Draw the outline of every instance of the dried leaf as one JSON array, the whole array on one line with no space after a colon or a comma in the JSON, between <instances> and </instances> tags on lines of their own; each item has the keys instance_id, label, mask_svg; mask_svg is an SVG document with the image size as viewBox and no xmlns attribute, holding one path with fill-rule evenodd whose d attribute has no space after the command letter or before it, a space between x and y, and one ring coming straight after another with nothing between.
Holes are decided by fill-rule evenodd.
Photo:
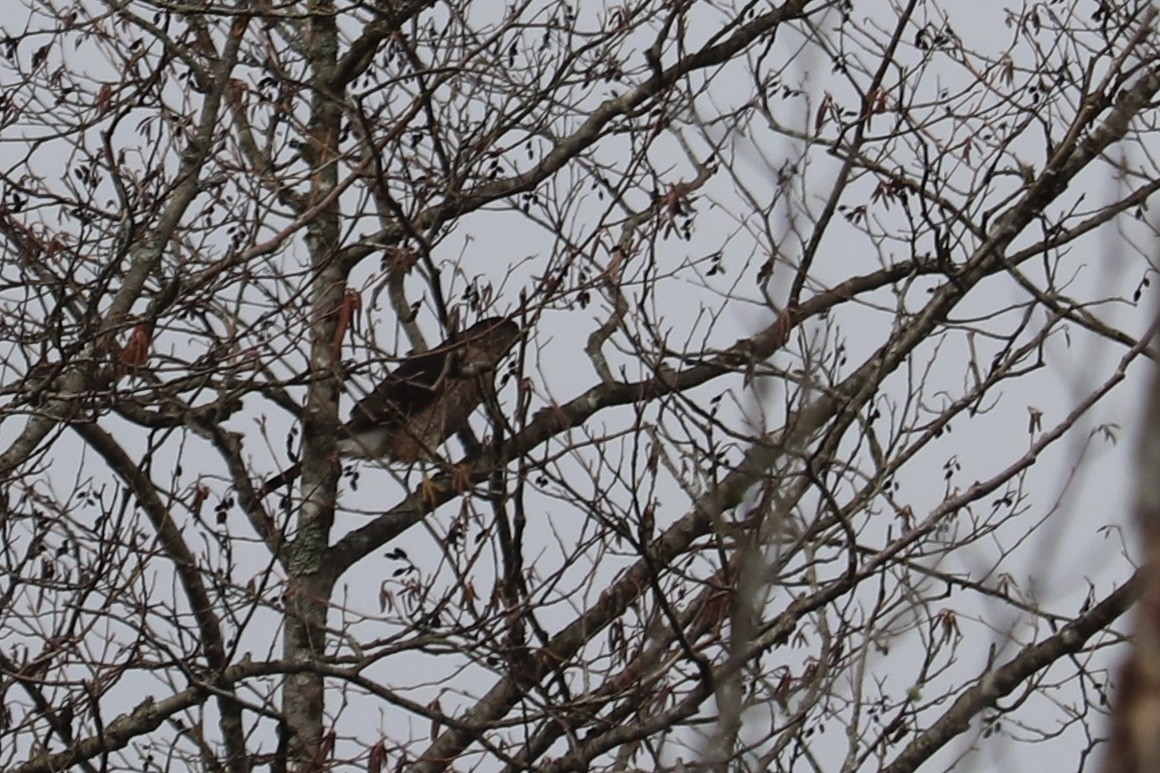
<instances>
[{"instance_id":1,"label":"dried leaf","mask_svg":"<svg viewBox=\"0 0 1160 773\"><path fill-rule=\"evenodd\" d=\"M437 717L433 717L431 722L430 737L432 741L436 739L441 729L441 724ZM442 710L440 701L437 696L426 706L436 715L442 715Z\"/></svg>"},{"instance_id":2,"label":"dried leaf","mask_svg":"<svg viewBox=\"0 0 1160 773\"><path fill-rule=\"evenodd\" d=\"M139 369L145 365L148 359L151 340L152 326L147 322L141 322L135 326L127 344L120 354L119 363L135 375Z\"/></svg>"},{"instance_id":3,"label":"dried leaf","mask_svg":"<svg viewBox=\"0 0 1160 773\"><path fill-rule=\"evenodd\" d=\"M826 92L818 108L815 119L815 133L819 133L824 126L828 115L833 107L833 99L830 93Z\"/></svg>"},{"instance_id":4,"label":"dried leaf","mask_svg":"<svg viewBox=\"0 0 1160 773\"><path fill-rule=\"evenodd\" d=\"M757 277L757 281L759 285L764 283L771 278L774 266L774 258L770 256L761 266L758 271Z\"/></svg>"},{"instance_id":5,"label":"dried leaf","mask_svg":"<svg viewBox=\"0 0 1160 773\"><path fill-rule=\"evenodd\" d=\"M101 86L94 104L99 117L106 115L110 109L113 91L111 84L106 83Z\"/></svg>"},{"instance_id":6,"label":"dried leaf","mask_svg":"<svg viewBox=\"0 0 1160 773\"><path fill-rule=\"evenodd\" d=\"M195 487L194 498L191 504L191 509L195 516L199 516L203 505L208 498L210 491L208 486L199 481Z\"/></svg>"},{"instance_id":7,"label":"dried leaf","mask_svg":"<svg viewBox=\"0 0 1160 773\"><path fill-rule=\"evenodd\" d=\"M349 289L345 294L340 308L331 349L332 362L337 362L341 359L342 345L347 331L357 320L357 314L362 310L362 298L359 292Z\"/></svg>"},{"instance_id":8,"label":"dried leaf","mask_svg":"<svg viewBox=\"0 0 1160 773\"><path fill-rule=\"evenodd\" d=\"M368 759L367 769L368 773L381 773L383 767L387 760L387 755L384 742L380 741L371 747Z\"/></svg>"}]
</instances>

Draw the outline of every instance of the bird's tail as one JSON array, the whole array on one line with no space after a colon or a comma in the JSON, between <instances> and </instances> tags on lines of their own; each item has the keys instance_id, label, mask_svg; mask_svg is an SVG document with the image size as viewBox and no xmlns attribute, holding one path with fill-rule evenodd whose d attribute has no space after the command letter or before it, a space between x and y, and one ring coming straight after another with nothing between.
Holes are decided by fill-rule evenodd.
<instances>
[{"instance_id":1,"label":"bird's tail","mask_svg":"<svg viewBox=\"0 0 1160 773\"><path fill-rule=\"evenodd\" d=\"M285 486L289 485L295 481L301 472L301 464L298 462L295 463L277 475L265 481L258 492L258 496L262 498L274 491Z\"/></svg>"}]
</instances>

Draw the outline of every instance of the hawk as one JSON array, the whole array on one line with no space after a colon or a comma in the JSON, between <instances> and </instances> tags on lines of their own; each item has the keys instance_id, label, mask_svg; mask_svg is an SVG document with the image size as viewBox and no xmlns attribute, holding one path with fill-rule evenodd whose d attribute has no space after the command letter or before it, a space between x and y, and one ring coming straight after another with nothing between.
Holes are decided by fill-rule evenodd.
<instances>
[{"instance_id":1,"label":"hawk","mask_svg":"<svg viewBox=\"0 0 1160 773\"><path fill-rule=\"evenodd\" d=\"M466 427L469 416L481 403L492 386L496 369L521 334L518 325L508 318L492 317L480 321L428 351L408 357L372 391L356 403L347 422L340 428L336 448L340 456L408 462L433 459L437 448L452 435ZM260 492L261 497L292 482L300 473L300 463L296 464L266 482Z\"/></svg>"}]
</instances>

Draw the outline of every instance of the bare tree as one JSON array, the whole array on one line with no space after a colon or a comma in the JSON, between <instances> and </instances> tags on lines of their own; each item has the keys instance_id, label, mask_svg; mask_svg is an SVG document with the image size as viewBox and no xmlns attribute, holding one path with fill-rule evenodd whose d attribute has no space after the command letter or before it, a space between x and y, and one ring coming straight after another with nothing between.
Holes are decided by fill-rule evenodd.
<instances>
[{"instance_id":1,"label":"bare tree","mask_svg":"<svg viewBox=\"0 0 1160 773\"><path fill-rule=\"evenodd\" d=\"M1118 532L1122 478L1100 479L1095 507L1080 497L1084 478L1122 460L1114 442L1133 426L1132 378L1155 353L1144 296L1153 274L1160 44L1155 10L1146 0L992 4L928 0L590 3L393 0L26 0L6 16L0 48L0 391L0 696L0 764L7 770L908 770L976 763L1029 749L1078 768L1100 753L1116 626L1139 584Z\"/></svg>"}]
</instances>

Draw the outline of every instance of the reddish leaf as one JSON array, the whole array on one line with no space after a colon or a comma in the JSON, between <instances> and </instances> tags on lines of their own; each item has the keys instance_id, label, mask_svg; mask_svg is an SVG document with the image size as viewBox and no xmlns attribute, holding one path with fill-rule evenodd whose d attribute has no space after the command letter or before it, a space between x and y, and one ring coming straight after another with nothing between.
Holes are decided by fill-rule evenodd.
<instances>
[{"instance_id":1,"label":"reddish leaf","mask_svg":"<svg viewBox=\"0 0 1160 773\"><path fill-rule=\"evenodd\" d=\"M149 322L141 322L135 326L127 344L120 354L119 363L134 374L147 363L150 348L152 328Z\"/></svg>"},{"instance_id":2,"label":"reddish leaf","mask_svg":"<svg viewBox=\"0 0 1160 773\"><path fill-rule=\"evenodd\" d=\"M347 331L357 319L356 315L362 308L362 301L361 294L353 290L348 290L345 294L340 308L332 346L331 356L333 362L338 362L341 358L342 345Z\"/></svg>"},{"instance_id":3,"label":"reddish leaf","mask_svg":"<svg viewBox=\"0 0 1160 773\"><path fill-rule=\"evenodd\" d=\"M368 773L381 773L383 767L387 760L387 754L383 740L379 742L372 746L369 755L367 767Z\"/></svg>"},{"instance_id":4,"label":"reddish leaf","mask_svg":"<svg viewBox=\"0 0 1160 773\"><path fill-rule=\"evenodd\" d=\"M195 488L194 498L191 505L191 509L195 515L199 515L202 507L210 493L209 487L199 481Z\"/></svg>"},{"instance_id":5,"label":"reddish leaf","mask_svg":"<svg viewBox=\"0 0 1160 773\"><path fill-rule=\"evenodd\" d=\"M98 116L104 116L108 112L111 105L113 91L111 84L106 83L101 86L94 104L97 112Z\"/></svg>"}]
</instances>

